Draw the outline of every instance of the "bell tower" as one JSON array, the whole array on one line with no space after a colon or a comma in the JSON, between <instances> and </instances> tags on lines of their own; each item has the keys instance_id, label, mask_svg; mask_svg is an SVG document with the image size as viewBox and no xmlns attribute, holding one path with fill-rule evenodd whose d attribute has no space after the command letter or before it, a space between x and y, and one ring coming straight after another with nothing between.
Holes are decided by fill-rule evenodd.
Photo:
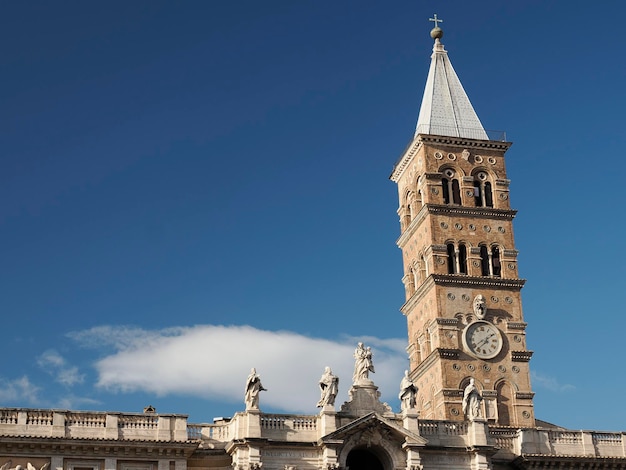
<instances>
[{"instance_id":1,"label":"bell tower","mask_svg":"<svg viewBox=\"0 0 626 470\"><path fill-rule=\"evenodd\" d=\"M516 212L510 207L509 186L505 166L505 154L511 145L503 136L486 132L456 74L441 41L443 34L435 14L435 27L431 32L434 44L429 71L414 137L397 162L390 177L398 185L401 234L397 242L402 251L406 300L400 311L407 317L410 377L418 387L417 407L422 419L465 420L462 404L463 391L472 377L483 398L479 415L495 425L534 426L533 395L530 382L529 363L532 353L527 347L521 300L521 290L525 281L519 278L512 222Z\"/></svg>"}]
</instances>

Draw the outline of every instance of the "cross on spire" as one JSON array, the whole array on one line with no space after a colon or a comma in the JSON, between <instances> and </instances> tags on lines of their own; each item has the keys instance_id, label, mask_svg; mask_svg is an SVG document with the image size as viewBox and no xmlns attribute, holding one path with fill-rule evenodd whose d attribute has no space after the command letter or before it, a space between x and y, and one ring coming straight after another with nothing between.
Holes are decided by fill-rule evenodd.
<instances>
[{"instance_id":1,"label":"cross on spire","mask_svg":"<svg viewBox=\"0 0 626 470\"><path fill-rule=\"evenodd\" d=\"M429 18L429 21L433 21L435 24L435 28L439 27L438 26L438 23L442 23L444 21L440 19L438 19L436 12L434 15L434 18Z\"/></svg>"}]
</instances>

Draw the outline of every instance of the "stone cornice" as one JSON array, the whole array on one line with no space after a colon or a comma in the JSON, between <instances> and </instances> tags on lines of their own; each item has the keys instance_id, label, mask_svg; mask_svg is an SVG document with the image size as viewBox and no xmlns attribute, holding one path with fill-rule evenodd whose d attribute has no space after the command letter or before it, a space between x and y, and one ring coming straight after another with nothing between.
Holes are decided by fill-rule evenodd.
<instances>
[{"instance_id":1,"label":"stone cornice","mask_svg":"<svg viewBox=\"0 0 626 470\"><path fill-rule=\"evenodd\" d=\"M492 277L480 277L463 275L445 274L431 274L416 290L414 294L403 304L400 310L404 315L411 311L424 295L431 289L433 285L438 285L458 287L470 287L493 288L505 289L519 291L524 285L526 281L523 279L507 279Z\"/></svg>"},{"instance_id":2,"label":"stone cornice","mask_svg":"<svg viewBox=\"0 0 626 470\"><path fill-rule=\"evenodd\" d=\"M488 208L469 207L452 205L429 204L424 205L406 229L396 241L398 247L403 248L424 220L428 214L452 216L457 217L467 217L487 219L506 220L513 220L518 210L512 210ZM517 251L515 250L506 250L509 251Z\"/></svg>"},{"instance_id":3,"label":"stone cornice","mask_svg":"<svg viewBox=\"0 0 626 470\"><path fill-rule=\"evenodd\" d=\"M395 182L397 183L405 170L414 156L422 145L422 143L419 139L415 138L408 144L405 150L397 161L389 177L391 181Z\"/></svg>"},{"instance_id":4,"label":"stone cornice","mask_svg":"<svg viewBox=\"0 0 626 470\"><path fill-rule=\"evenodd\" d=\"M415 292L405 303L399 310L405 315L415 307L415 306L432 287L434 285L434 281L432 275L431 275L419 286Z\"/></svg>"},{"instance_id":5,"label":"stone cornice","mask_svg":"<svg viewBox=\"0 0 626 470\"><path fill-rule=\"evenodd\" d=\"M61 455L69 457L85 457L96 458L111 457L128 458L131 454L134 459L174 458L189 458L198 447L200 442L184 441L180 442L164 441L142 441L99 439L78 439L55 437L27 436L0 436L0 454L22 455L31 456L39 454L46 455Z\"/></svg>"},{"instance_id":6,"label":"stone cornice","mask_svg":"<svg viewBox=\"0 0 626 470\"><path fill-rule=\"evenodd\" d=\"M514 467L524 470L538 469L573 468L592 468L598 470L606 469L617 470L626 470L626 458L623 456L605 456L601 457L593 455L557 455L545 453L524 453L513 461Z\"/></svg>"},{"instance_id":7,"label":"stone cornice","mask_svg":"<svg viewBox=\"0 0 626 470\"><path fill-rule=\"evenodd\" d=\"M475 217L489 219L512 220L515 216L518 210L497 209L491 208L471 207L451 205L427 204L428 210L430 214L467 217Z\"/></svg>"},{"instance_id":8,"label":"stone cornice","mask_svg":"<svg viewBox=\"0 0 626 470\"><path fill-rule=\"evenodd\" d=\"M437 348L436 350L439 354L439 356L443 359L458 359L460 356L460 351L457 349L453 349Z\"/></svg>"},{"instance_id":9,"label":"stone cornice","mask_svg":"<svg viewBox=\"0 0 626 470\"><path fill-rule=\"evenodd\" d=\"M411 375L412 380L416 380L424 374L430 371L433 363L440 359L440 355L436 348L416 367Z\"/></svg>"},{"instance_id":10,"label":"stone cornice","mask_svg":"<svg viewBox=\"0 0 626 470\"><path fill-rule=\"evenodd\" d=\"M516 258L519 253L519 251L515 249L504 249L503 252L503 257L508 258Z\"/></svg>"},{"instance_id":11,"label":"stone cornice","mask_svg":"<svg viewBox=\"0 0 626 470\"><path fill-rule=\"evenodd\" d=\"M511 355L512 361L519 362L529 362L533 354L533 351L511 351Z\"/></svg>"},{"instance_id":12,"label":"stone cornice","mask_svg":"<svg viewBox=\"0 0 626 470\"><path fill-rule=\"evenodd\" d=\"M411 222L404 232L399 237L396 242L397 246L401 248L405 245L415 232L425 218L428 213L427 207L425 204L420 210L416 216Z\"/></svg>"},{"instance_id":13,"label":"stone cornice","mask_svg":"<svg viewBox=\"0 0 626 470\"><path fill-rule=\"evenodd\" d=\"M505 279L494 277L479 277L463 275L435 274L431 274L432 277L435 284L449 286L466 286L490 288L501 288L518 290L522 288L526 281L522 279Z\"/></svg>"},{"instance_id":14,"label":"stone cornice","mask_svg":"<svg viewBox=\"0 0 626 470\"><path fill-rule=\"evenodd\" d=\"M491 149L506 151L511 147L512 142L495 141L487 140L480 140L464 138L460 137L440 136L435 135L419 134L416 140L426 143L431 143L439 145L437 146L450 147L469 147Z\"/></svg>"}]
</instances>

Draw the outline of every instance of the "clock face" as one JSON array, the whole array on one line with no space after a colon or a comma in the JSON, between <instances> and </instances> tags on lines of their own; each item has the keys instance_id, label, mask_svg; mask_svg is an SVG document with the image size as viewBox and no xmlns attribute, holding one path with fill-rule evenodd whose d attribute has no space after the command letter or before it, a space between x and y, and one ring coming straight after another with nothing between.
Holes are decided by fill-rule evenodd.
<instances>
[{"instance_id":1,"label":"clock face","mask_svg":"<svg viewBox=\"0 0 626 470\"><path fill-rule=\"evenodd\" d=\"M482 359L490 359L495 357L500 351L502 347L502 337L497 327L490 323L485 321L476 321L467 326L462 337L465 348L473 355Z\"/></svg>"}]
</instances>

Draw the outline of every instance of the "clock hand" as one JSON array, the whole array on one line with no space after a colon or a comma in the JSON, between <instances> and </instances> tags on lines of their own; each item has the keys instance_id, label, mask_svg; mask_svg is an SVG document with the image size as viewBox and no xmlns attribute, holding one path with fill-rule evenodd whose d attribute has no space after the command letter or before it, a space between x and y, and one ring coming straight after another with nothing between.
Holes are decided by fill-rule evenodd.
<instances>
[{"instance_id":1,"label":"clock hand","mask_svg":"<svg viewBox=\"0 0 626 470\"><path fill-rule=\"evenodd\" d=\"M480 347L484 344L486 344L489 340L489 339L495 335L496 334L492 332L492 333L482 340L476 347L476 348Z\"/></svg>"}]
</instances>

